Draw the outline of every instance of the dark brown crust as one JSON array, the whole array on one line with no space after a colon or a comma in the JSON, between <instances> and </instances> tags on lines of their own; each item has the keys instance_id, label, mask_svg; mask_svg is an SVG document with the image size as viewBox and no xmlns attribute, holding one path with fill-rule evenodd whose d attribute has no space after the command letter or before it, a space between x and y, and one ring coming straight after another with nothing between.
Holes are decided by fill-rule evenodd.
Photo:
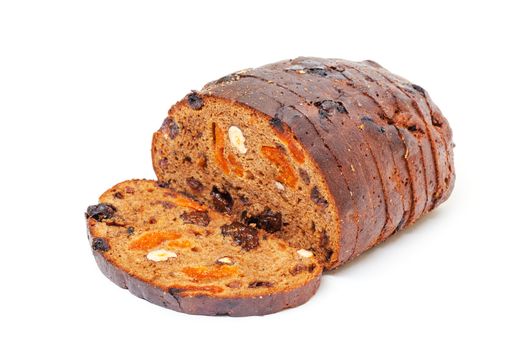
<instances>
[{"instance_id":1,"label":"dark brown crust","mask_svg":"<svg viewBox=\"0 0 525 350\"><path fill-rule=\"evenodd\" d=\"M274 313L289 308L295 307L303 304L315 294L320 284L321 277L320 273L301 287L276 293L266 294L262 293L258 296L250 297L229 298L207 294L198 294L186 295L163 289L146 282L131 275L116 266L106 259L103 253L93 250L93 254L99 268L106 277L121 288L127 289L134 295L157 305L183 313L214 316L218 315L233 316L259 316ZM88 237L91 245L93 238L88 220Z\"/></svg>"},{"instance_id":2,"label":"dark brown crust","mask_svg":"<svg viewBox=\"0 0 525 350\"><path fill-rule=\"evenodd\" d=\"M319 166L335 200L340 220L340 242L337 260L331 267L335 267L356 256L410 224L448 198L454 182L452 154L452 135L448 123L423 89L391 73L372 61L352 62L343 60L300 57L233 74L205 86L201 94L226 99L243 104L269 116L281 119L292 131ZM333 100L345 107L346 111L334 113L333 118L319 118L316 104L324 100Z\"/></svg>"}]
</instances>

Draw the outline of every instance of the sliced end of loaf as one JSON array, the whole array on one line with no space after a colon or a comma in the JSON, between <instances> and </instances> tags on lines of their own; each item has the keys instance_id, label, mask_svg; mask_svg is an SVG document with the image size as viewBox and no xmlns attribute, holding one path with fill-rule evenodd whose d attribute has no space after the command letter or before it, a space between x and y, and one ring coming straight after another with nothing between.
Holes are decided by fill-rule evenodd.
<instances>
[{"instance_id":1,"label":"sliced end of loaf","mask_svg":"<svg viewBox=\"0 0 525 350\"><path fill-rule=\"evenodd\" d=\"M154 134L152 149L153 166L160 181L169 186L180 188L201 198L213 207L217 191L231 198L231 208L216 207L239 219L249 217L255 220L269 210L282 216L282 226L269 228L273 234L285 240L295 247L314 251L327 269L339 264L342 220L350 221L354 218L339 218L335 201L330 192L323 172L304 149L303 142L317 142L313 133L300 140L292 134L288 125L280 118L273 118L243 104L214 96L193 93L174 106L159 131ZM353 235L346 235L344 239L354 239ZM315 146L323 149L322 143Z\"/></svg>"}]
</instances>

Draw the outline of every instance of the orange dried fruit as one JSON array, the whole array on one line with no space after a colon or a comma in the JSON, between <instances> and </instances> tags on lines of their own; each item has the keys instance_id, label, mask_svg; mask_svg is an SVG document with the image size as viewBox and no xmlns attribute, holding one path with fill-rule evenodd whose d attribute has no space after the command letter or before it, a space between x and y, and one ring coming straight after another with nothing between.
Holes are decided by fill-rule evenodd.
<instances>
[{"instance_id":1,"label":"orange dried fruit","mask_svg":"<svg viewBox=\"0 0 525 350\"><path fill-rule=\"evenodd\" d=\"M290 134L286 132L284 133L276 132L277 137L284 143L285 143L290 152L292 156L298 163L303 164L305 160L305 156L304 153L300 147L297 143L297 142Z\"/></svg>"},{"instance_id":2,"label":"orange dried fruit","mask_svg":"<svg viewBox=\"0 0 525 350\"><path fill-rule=\"evenodd\" d=\"M152 232L148 232L143 234L131 242L128 247L133 250L148 250L158 246L164 242L170 240L175 240L181 237L180 233L172 231L156 231Z\"/></svg>"},{"instance_id":3,"label":"orange dried fruit","mask_svg":"<svg viewBox=\"0 0 525 350\"><path fill-rule=\"evenodd\" d=\"M167 246L170 248L187 248L191 247L191 242L190 242L186 240L181 241L173 240L172 241L168 241Z\"/></svg>"},{"instance_id":4,"label":"orange dried fruit","mask_svg":"<svg viewBox=\"0 0 525 350\"><path fill-rule=\"evenodd\" d=\"M211 266L207 266L187 267L183 268L182 272L188 276L198 281L207 280L212 280L224 278L232 276L238 272L238 266L222 265L215 265Z\"/></svg>"},{"instance_id":5,"label":"orange dried fruit","mask_svg":"<svg viewBox=\"0 0 525 350\"><path fill-rule=\"evenodd\" d=\"M294 169L287 160L282 150L276 147L268 146L262 146L261 149L262 154L271 162L277 166L279 170L279 174L276 179L278 181L290 187L294 187L297 183L298 179L297 175L295 173Z\"/></svg>"},{"instance_id":6,"label":"orange dried fruit","mask_svg":"<svg viewBox=\"0 0 525 350\"><path fill-rule=\"evenodd\" d=\"M233 173L238 176L241 177L244 175L244 171L242 165L238 162L233 154L228 154L228 160L232 168Z\"/></svg>"},{"instance_id":7,"label":"orange dried fruit","mask_svg":"<svg viewBox=\"0 0 525 350\"><path fill-rule=\"evenodd\" d=\"M226 159L224 155L225 141L225 135L223 130L214 123L212 125L214 144L214 151L215 159L218 165L222 170L225 174L229 174L230 172Z\"/></svg>"},{"instance_id":8,"label":"orange dried fruit","mask_svg":"<svg viewBox=\"0 0 525 350\"><path fill-rule=\"evenodd\" d=\"M193 209L197 211L205 211L208 209L203 205L199 203L186 197L176 197L174 201L176 205Z\"/></svg>"},{"instance_id":9,"label":"orange dried fruit","mask_svg":"<svg viewBox=\"0 0 525 350\"><path fill-rule=\"evenodd\" d=\"M298 141L294 138L288 125L287 125L279 118L275 117L270 119L270 124L275 132L275 134L279 139L282 142L286 145L290 152L292 157L299 163L303 164L305 160L305 156L301 146L299 145Z\"/></svg>"}]
</instances>

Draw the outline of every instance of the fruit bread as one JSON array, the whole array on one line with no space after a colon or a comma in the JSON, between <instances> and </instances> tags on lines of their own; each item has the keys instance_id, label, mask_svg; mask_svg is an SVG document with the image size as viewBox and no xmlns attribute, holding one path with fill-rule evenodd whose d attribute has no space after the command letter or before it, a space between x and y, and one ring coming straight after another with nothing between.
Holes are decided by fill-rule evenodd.
<instances>
[{"instance_id":1,"label":"fruit bread","mask_svg":"<svg viewBox=\"0 0 525 350\"><path fill-rule=\"evenodd\" d=\"M193 91L171 108L160 129L153 135L152 156L154 169L162 185L190 193L214 209L231 217L246 225L251 225L296 248L311 251L325 269L336 268L406 227L447 199L452 191L454 180L452 132L447 121L423 88L393 74L373 61L353 62L344 60L302 57L233 73L208 84L200 91ZM269 220L277 215L281 220Z\"/></svg>"},{"instance_id":2,"label":"fruit bread","mask_svg":"<svg viewBox=\"0 0 525 350\"><path fill-rule=\"evenodd\" d=\"M118 184L105 192L100 198L100 203L89 207L86 214L89 237L95 258L101 270L110 280L139 297L168 308L192 314L242 316L267 314L304 303L317 291L323 267L315 257L313 252L303 248L293 247L286 242L265 230L257 228L258 224L242 222L211 209L197 198L163 186L156 181L140 180L129 180ZM259 223L264 222L265 228L280 224L281 217L268 209L265 216Z\"/></svg>"}]
</instances>

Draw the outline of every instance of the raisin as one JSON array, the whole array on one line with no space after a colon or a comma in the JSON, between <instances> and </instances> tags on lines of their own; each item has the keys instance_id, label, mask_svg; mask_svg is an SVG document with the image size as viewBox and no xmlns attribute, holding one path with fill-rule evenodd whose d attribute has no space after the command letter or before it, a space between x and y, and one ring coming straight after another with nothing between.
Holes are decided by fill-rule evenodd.
<instances>
[{"instance_id":1,"label":"raisin","mask_svg":"<svg viewBox=\"0 0 525 350\"><path fill-rule=\"evenodd\" d=\"M187 97L188 103L191 108L195 110L200 110L203 106L203 102L202 98L198 95L196 91L192 91Z\"/></svg>"},{"instance_id":2,"label":"raisin","mask_svg":"<svg viewBox=\"0 0 525 350\"><path fill-rule=\"evenodd\" d=\"M162 182L159 181L157 184L159 187L164 188L169 188L170 186L171 181L169 179L168 181Z\"/></svg>"},{"instance_id":3,"label":"raisin","mask_svg":"<svg viewBox=\"0 0 525 350\"><path fill-rule=\"evenodd\" d=\"M324 77L328 76L329 71L333 67L327 67L321 63L316 61L308 60L303 60L300 64L296 64L289 67L284 70L287 71L294 71L300 74L305 74L305 73L319 76Z\"/></svg>"},{"instance_id":4,"label":"raisin","mask_svg":"<svg viewBox=\"0 0 525 350\"><path fill-rule=\"evenodd\" d=\"M268 281L254 281L249 283L248 288L257 288L264 287L268 288L273 286L273 283Z\"/></svg>"},{"instance_id":5,"label":"raisin","mask_svg":"<svg viewBox=\"0 0 525 350\"><path fill-rule=\"evenodd\" d=\"M108 251L110 247L109 246L108 242L104 239L99 237L95 238L94 238L92 242L92 249L96 251L100 251L104 252Z\"/></svg>"},{"instance_id":6,"label":"raisin","mask_svg":"<svg viewBox=\"0 0 525 350\"><path fill-rule=\"evenodd\" d=\"M232 197L229 192L225 191L221 191L215 186L213 186L211 193L210 193L212 197L212 201L215 209L221 212L231 213L233 206L234 201Z\"/></svg>"},{"instance_id":7,"label":"raisin","mask_svg":"<svg viewBox=\"0 0 525 350\"><path fill-rule=\"evenodd\" d=\"M365 116L361 117L361 119L362 122L366 122L374 124L377 129L380 133L385 133L386 131L387 130L383 127L375 124L374 120L370 117L368 116Z\"/></svg>"},{"instance_id":8,"label":"raisin","mask_svg":"<svg viewBox=\"0 0 525 350\"><path fill-rule=\"evenodd\" d=\"M113 194L114 198L121 199L125 198L124 197L122 193L120 192L116 192Z\"/></svg>"},{"instance_id":9,"label":"raisin","mask_svg":"<svg viewBox=\"0 0 525 350\"><path fill-rule=\"evenodd\" d=\"M334 111L336 111L340 113L347 113L347 111L343 104L339 101L328 100L324 100L322 101L318 101L313 104L317 107L318 107L319 113L320 118L323 119L333 115Z\"/></svg>"},{"instance_id":10,"label":"raisin","mask_svg":"<svg viewBox=\"0 0 525 350\"><path fill-rule=\"evenodd\" d=\"M195 211L191 212L183 212L180 216L180 217L186 225L187 224L192 224L206 227L207 226L208 226L210 222L210 218L207 212L204 212Z\"/></svg>"},{"instance_id":11,"label":"raisin","mask_svg":"<svg viewBox=\"0 0 525 350\"><path fill-rule=\"evenodd\" d=\"M167 170L168 164L169 166L169 161L167 157L164 157L160 159L158 163L159 167L163 170Z\"/></svg>"},{"instance_id":12,"label":"raisin","mask_svg":"<svg viewBox=\"0 0 525 350\"><path fill-rule=\"evenodd\" d=\"M257 226L268 232L275 232L280 231L283 226L283 218L282 214L277 212L272 212L269 208L259 215L259 222Z\"/></svg>"},{"instance_id":13,"label":"raisin","mask_svg":"<svg viewBox=\"0 0 525 350\"><path fill-rule=\"evenodd\" d=\"M320 241L320 246L323 247L327 247L329 244L329 238L325 229L321 232Z\"/></svg>"},{"instance_id":14,"label":"raisin","mask_svg":"<svg viewBox=\"0 0 525 350\"><path fill-rule=\"evenodd\" d=\"M203 188L203 184L198 180L193 177L190 177L186 179L186 182L188 186L189 186L191 190L197 192L201 192Z\"/></svg>"},{"instance_id":15,"label":"raisin","mask_svg":"<svg viewBox=\"0 0 525 350\"><path fill-rule=\"evenodd\" d=\"M307 171L301 168L299 168L299 174L301 178L306 185L309 185L310 183L310 179L309 175Z\"/></svg>"},{"instance_id":16,"label":"raisin","mask_svg":"<svg viewBox=\"0 0 525 350\"><path fill-rule=\"evenodd\" d=\"M326 250L325 254L325 258L326 262L329 262L331 259L333 254L333 250L331 249L327 249L329 250Z\"/></svg>"},{"instance_id":17,"label":"raisin","mask_svg":"<svg viewBox=\"0 0 525 350\"><path fill-rule=\"evenodd\" d=\"M101 203L96 205L92 205L87 208L86 217L87 218L93 218L98 221L101 221L105 219L109 219L112 218L117 210L113 205L106 203Z\"/></svg>"},{"instance_id":18,"label":"raisin","mask_svg":"<svg viewBox=\"0 0 525 350\"><path fill-rule=\"evenodd\" d=\"M344 66L336 65L332 65L330 66L329 67L329 68L338 72L342 72L345 71L345 67Z\"/></svg>"},{"instance_id":19,"label":"raisin","mask_svg":"<svg viewBox=\"0 0 525 350\"><path fill-rule=\"evenodd\" d=\"M294 276L307 270L308 268L306 265L302 264L297 264L290 270L290 274L293 276Z\"/></svg>"},{"instance_id":20,"label":"raisin","mask_svg":"<svg viewBox=\"0 0 525 350\"><path fill-rule=\"evenodd\" d=\"M221 232L223 236L231 236L235 244L239 245L243 249L247 251L251 250L259 246L259 239L257 231L255 228L245 225L239 222L232 222L234 223L221 226Z\"/></svg>"},{"instance_id":21,"label":"raisin","mask_svg":"<svg viewBox=\"0 0 525 350\"><path fill-rule=\"evenodd\" d=\"M321 195L317 186L314 186L311 191L310 196L310 197L316 204L321 206L325 208L328 206L328 201L323 197Z\"/></svg>"},{"instance_id":22,"label":"raisin","mask_svg":"<svg viewBox=\"0 0 525 350\"><path fill-rule=\"evenodd\" d=\"M436 116L432 115L431 120L432 118L432 124L433 126L442 127L443 123L443 122L439 120Z\"/></svg>"},{"instance_id":23,"label":"raisin","mask_svg":"<svg viewBox=\"0 0 525 350\"><path fill-rule=\"evenodd\" d=\"M180 130L178 125L172 118L168 117L164 120L164 121L161 127L161 129L165 130L168 134L170 138L170 139L174 139L179 133Z\"/></svg>"},{"instance_id":24,"label":"raisin","mask_svg":"<svg viewBox=\"0 0 525 350\"><path fill-rule=\"evenodd\" d=\"M244 205L249 205L251 204L250 200L247 196L243 195L240 195L239 198L240 202Z\"/></svg>"},{"instance_id":25,"label":"raisin","mask_svg":"<svg viewBox=\"0 0 525 350\"><path fill-rule=\"evenodd\" d=\"M326 70L327 69L316 67L312 68L307 68L305 71L310 74L317 75L324 77L326 77L328 74Z\"/></svg>"},{"instance_id":26,"label":"raisin","mask_svg":"<svg viewBox=\"0 0 525 350\"><path fill-rule=\"evenodd\" d=\"M419 92L424 95L425 95L425 89L420 86L415 84L411 84L413 89Z\"/></svg>"},{"instance_id":27,"label":"raisin","mask_svg":"<svg viewBox=\"0 0 525 350\"><path fill-rule=\"evenodd\" d=\"M269 122L271 126L275 128L278 132L283 133L284 133L284 128L283 123L280 118L274 117L272 118L271 118Z\"/></svg>"},{"instance_id":28,"label":"raisin","mask_svg":"<svg viewBox=\"0 0 525 350\"><path fill-rule=\"evenodd\" d=\"M246 225L255 224L256 228L262 229L268 232L273 233L281 230L283 224L282 219L282 214L279 212L273 212L270 208L266 207L260 214L249 217L247 217L247 213L243 212L241 216L243 220Z\"/></svg>"}]
</instances>

